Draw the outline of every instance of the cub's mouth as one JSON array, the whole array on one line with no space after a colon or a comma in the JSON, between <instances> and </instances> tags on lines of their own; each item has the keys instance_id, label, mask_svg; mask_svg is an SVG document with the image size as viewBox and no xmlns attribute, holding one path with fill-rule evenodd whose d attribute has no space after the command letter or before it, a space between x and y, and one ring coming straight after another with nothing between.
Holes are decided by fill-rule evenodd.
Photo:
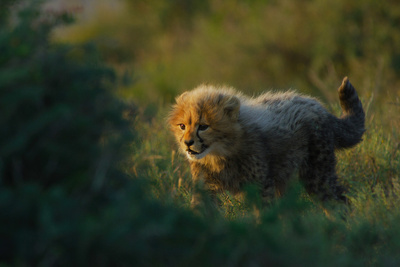
<instances>
[{"instance_id":1,"label":"cub's mouth","mask_svg":"<svg viewBox=\"0 0 400 267\"><path fill-rule=\"evenodd\" d=\"M186 150L189 155L197 155L203 153L201 152L197 152L193 150L189 149Z\"/></svg>"},{"instance_id":2,"label":"cub's mouth","mask_svg":"<svg viewBox=\"0 0 400 267\"><path fill-rule=\"evenodd\" d=\"M187 155L189 158L190 159L200 159L207 155L208 153L208 147L203 145L201 148L201 151L195 151L191 149L190 148L186 149Z\"/></svg>"}]
</instances>

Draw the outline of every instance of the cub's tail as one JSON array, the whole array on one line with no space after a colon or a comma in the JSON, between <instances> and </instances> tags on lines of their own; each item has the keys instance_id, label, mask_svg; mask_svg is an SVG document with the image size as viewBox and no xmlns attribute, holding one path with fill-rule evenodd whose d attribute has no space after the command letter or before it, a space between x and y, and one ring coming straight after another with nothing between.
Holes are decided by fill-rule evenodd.
<instances>
[{"instance_id":1,"label":"cub's tail","mask_svg":"<svg viewBox=\"0 0 400 267\"><path fill-rule=\"evenodd\" d=\"M341 107L343 112L342 116L338 120L337 117L334 124L335 144L335 148L339 149L344 148L348 148L354 146L362 140L362 136L365 131L365 116L361 101L359 99L357 93L355 89L349 81L349 80L346 76L343 80L341 85L338 89L339 98Z\"/></svg>"}]
</instances>

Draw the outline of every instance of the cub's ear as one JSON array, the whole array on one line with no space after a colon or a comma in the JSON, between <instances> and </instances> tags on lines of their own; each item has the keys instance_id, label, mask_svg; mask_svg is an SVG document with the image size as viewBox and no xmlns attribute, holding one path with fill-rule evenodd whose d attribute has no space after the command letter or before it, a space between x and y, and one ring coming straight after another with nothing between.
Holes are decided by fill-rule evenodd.
<instances>
[{"instance_id":1,"label":"cub's ear","mask_svg":"<svg viewBox=\"0 0 400 267\"><path fill-rule=\"evenodd\" d=\"M218 98L218 105L220 105L223 109L225 114L233 120L235 121L238 119L240 107L240 101L236 96L228 95L224 95L220 94Z\"/></svg>"},{"instance_id":2,"label":"cub's ear","mask_svg":"<svg viewBox=\"0 0 400 267\"><path fill-rule=\"evenodd\" d=\"M185 92L175 98L176 102L177 103L181 102L182 100L183 102L188 92Z\"/></svg>"}]
</instances>

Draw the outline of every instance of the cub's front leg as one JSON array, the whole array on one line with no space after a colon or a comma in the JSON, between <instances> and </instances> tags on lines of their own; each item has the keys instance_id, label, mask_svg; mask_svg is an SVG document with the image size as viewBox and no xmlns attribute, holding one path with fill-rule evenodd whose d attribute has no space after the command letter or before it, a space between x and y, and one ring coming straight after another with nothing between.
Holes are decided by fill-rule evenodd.
<instances>
[{"instance_id":1,"label":"cub's front leg","mask_svg":"<svg viewBox=\"0 0 400 267\"><path fill-rule=\"evenodd\" d=\"M192 193L191 206L192 208L196 208L203 204L204 204L205 199L204 198L204 194L208 194L207 198L209 196L211 201L215 204L217 204L217 192L210 187L206 182L206 178L203 172L194 166L191 166L192 178Z\"/></svg>"}]
</instances>

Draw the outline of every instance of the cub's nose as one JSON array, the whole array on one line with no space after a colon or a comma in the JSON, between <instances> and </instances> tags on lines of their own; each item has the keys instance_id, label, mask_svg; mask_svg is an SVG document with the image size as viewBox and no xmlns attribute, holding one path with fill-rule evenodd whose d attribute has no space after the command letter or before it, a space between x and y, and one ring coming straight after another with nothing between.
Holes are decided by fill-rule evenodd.
<instances>
[{"instance_id":1,"label":"cub's nose","mask_svg":"<svg viewBox=\"0 0 400 267\"><path fill-rule=\"evenodd\" d=\"M189 147L194 144L194 140L192 139L190 140L185 140L184 143Z\"/></svg>"}]
</instances>

